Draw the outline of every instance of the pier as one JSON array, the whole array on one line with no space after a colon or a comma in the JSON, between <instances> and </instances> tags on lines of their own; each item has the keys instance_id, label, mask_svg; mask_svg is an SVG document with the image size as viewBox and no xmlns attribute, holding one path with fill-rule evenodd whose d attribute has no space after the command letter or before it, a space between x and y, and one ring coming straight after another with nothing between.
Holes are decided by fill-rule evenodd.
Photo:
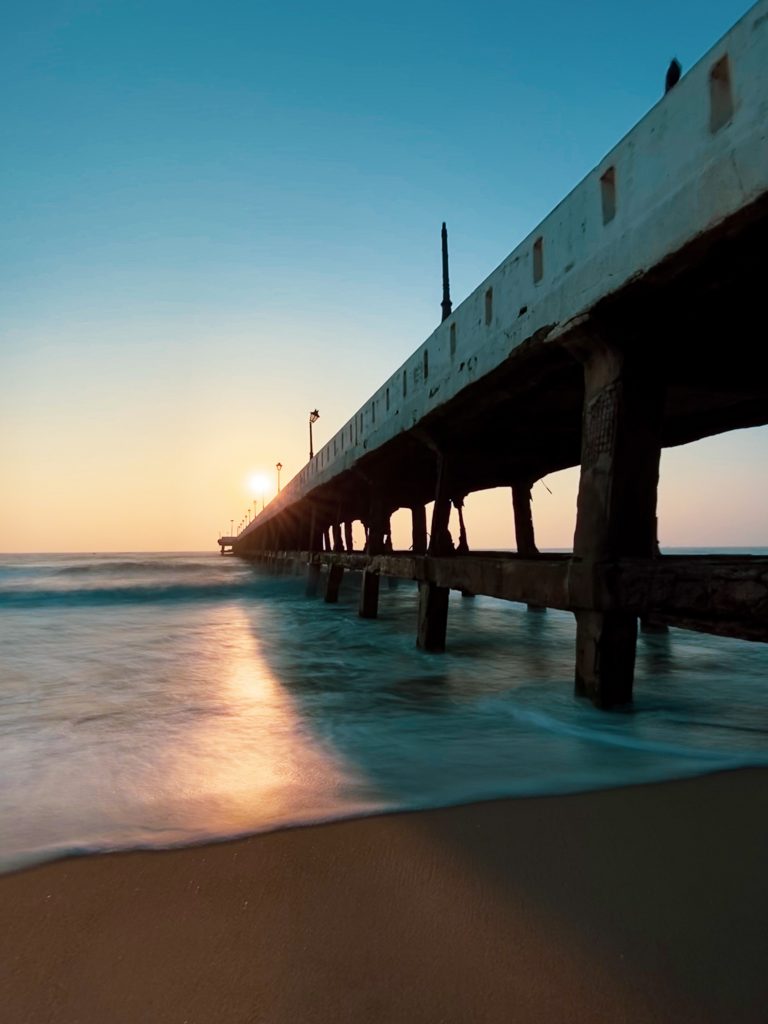
<instances>
[{"instance_id":1,"label":"pier","mask_svg":"<svg viewBox=\"0 0 768 1024\"><path fill-rule=\"evenodd\" d=\"M381 575L418 581L417 644L436 652L446 647L449 589L571 611L576 619L575 689L603 708L631 701L638 620L655 629L670 624L757 641L768 641L768 558L678 557L658 554L656 504L661 449L731 430L768 423L768 378L763 370L766 329L765 275L768 223L768 0L761 0L675 85L469 297L453 310L445 290L440 327L379 388L243 531L219 540L222 550L275 567L306 566L309 589L334 602L344 572L360 573L360 615L375 619ZM555 556L538 552L530 498L532 484L549 473L579 465L580 478L572 553ZM500 486L510 491L510 553L473 550L462 510L467 494ZM412 510L412 544L409 551L391 550L389 518L401 508ZM365 525L365 551L352 549L352 523ZM448 532L452 507L461 517L458 537Z\"/></svg>"}]
</instances>

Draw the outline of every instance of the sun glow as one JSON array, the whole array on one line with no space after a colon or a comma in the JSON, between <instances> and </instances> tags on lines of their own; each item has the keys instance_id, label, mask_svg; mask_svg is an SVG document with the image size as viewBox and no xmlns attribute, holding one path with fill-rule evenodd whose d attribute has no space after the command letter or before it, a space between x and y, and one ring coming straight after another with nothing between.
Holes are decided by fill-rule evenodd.
<instances>
[{"instance_id":1,"label":"sun glow","mask_svg":"<svg viewBox=\"0 0 768 1024\"><path fill-rule=\"evenodd\" d=\"M270 491L271 487L270 481L264 473L252 473L248 479L248 487L251 493L255 497L262 497Z\"/></svg>"}]
</instances>

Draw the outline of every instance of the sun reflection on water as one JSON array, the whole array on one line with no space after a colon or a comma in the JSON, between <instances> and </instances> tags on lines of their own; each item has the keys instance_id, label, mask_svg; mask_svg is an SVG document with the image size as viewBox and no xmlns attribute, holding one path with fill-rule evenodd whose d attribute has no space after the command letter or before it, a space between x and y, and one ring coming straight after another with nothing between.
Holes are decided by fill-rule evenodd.
<instances>
[{"instance_id":1,"label":"sun reflection on water","mask_svg":"<svg viewBox=\"0 0 768 1024\"><path fill-rule=\"evenodd\" d=\"M260 829L338 815L340 794L354 792L353 770L340 753L315 735L297 700L272 671L247 614L242 609L230 607L213 613L203 642L206 649L200 665L214 665L218 680L209 713L197 717L192 729L186 726L182 743L176 749L172 774L163 788L183 792L185 827L221 833ZM369 797L364 808L371 808Z\"/></svg>"}]
</instances>

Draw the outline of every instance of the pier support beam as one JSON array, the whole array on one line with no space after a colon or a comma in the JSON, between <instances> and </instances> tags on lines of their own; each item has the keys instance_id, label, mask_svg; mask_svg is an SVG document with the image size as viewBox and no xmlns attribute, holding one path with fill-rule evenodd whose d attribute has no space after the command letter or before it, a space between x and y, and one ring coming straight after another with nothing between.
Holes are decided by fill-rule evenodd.
<instances>
[{"instance_id":1,"label":"pier support beam","mask_svg":"<svg viewBox=\"0 0 768 1024\"><path fill-rule=\"evenodd\" d=\"M449 528L451 501L447 486L446 462L444 456L438 456L437 475L435 498L433 509L430 540L427 554L439 557L454 554L454 547Z\"/></svg>"},{"instance_id":2,"label":"pier support beam","mask_svg":"<svg viewBox=\"0 0 768 1024\"><path fill-rule=\"evenodd\" d=\"M389 518L385 511L381 495L374 495L372 499L367 534L366 553L370 555L378 555L383 552L385 535L388 528ZM380 576L365 569L362 575L359 610L360 618L377 618Z\"/></svg>"},{"instance_id":3,"label":"pier support beam","mask_svg":"<svg viewBox=\"0 0 768 1024\"><path fill-rule=\"evenodd\" d=\"M527 481L520 481L512 484L512 495L516 545L518 555L522 558L534 558L538 556L539 552L535 542L534 527L531 510L531 483ZM537 612L546 612L545 606L528 603L527 607L528 611Z\"/></svg>"},{"instance_id":4,"label":"pier support beam","mask_svg":"<svg viewBox=\"0 0 768 1024\"><path fill-rule=\"evenodd\" d=\"M344 565L334 564L329 565L324 601L327 603L337 603L340 585L344 574Z\"/></svg>"},{"instance_id":5,"label":"pier support beam","mask_svg":"<svg viewBox=\"0 0 768 1024\"><path fill-rule=\"evenodd\" d=\"M445 650L446 639L449 589L428 581L420 581L419 586L419 598L417 632L417 646L422 649L434 652L441 652ZM449 529L451 502L447 488L445 459L441 454L438 458L435 502L434 502L428 555L438 557L455 553Z\"/></svg>"},{"instance_id":6,"label":"pier support beam","mask_svg":"<svg viewBox=\"0 0 768 1024\"><path fill-rule=\"evenodd\" d=\"M608 595L601 592L596 568L620 557L653 557L656 526L656 506L664 391L659 379L659 370L649 355L630 355L594 336L578 351L584 367L585 388L582 433L582 452L573 563L581 563L582 580L592 578L590 602L594 607L576 611L577 631L575 686L577 694L588 696L599 707L609 707L631 701L638 619L634 613L608 609Z\"/></svg>"},{"instance_id":7,"label":"pier support beam","mask_svg":"<svg viewBox=\"0 0 768 1024\"><path fill-rule=\"evenodd\" d=\"M379 581L380 583L379 575L373 573L366 569L362 574L359 608L359 616L362 618L376 618L378 613Z\"/></svg>"},{"instance_id":8,"label":"pier support beam","mask_svg":"<svg viewBox=\"0 0 768 1024\"><path fill-rule=\"evenodd\" d=\"M456 552L460 554L467 554L469 551L468 541L463 512L465 496L463 496L453 498L453 505L457 511L459 522L459 539L456 548Z\"/></svg>"},{"instance_id":9,"label":"pier support beam","mask_svg":"<svg viewBox=\"0 0 768 1024\"><path fill-rule=\"evenodd\" d=\"M411 507L412 519L412 550L415 555L424 555L427 551L427 539L426 510L424 505L416 505Z\"/></svg>"},{"instance_id":10,"label":"pier support beam","mask_svg":"<svg viewBox=\"0 0 768 1024\"><path fill-rule=\"evenodd\" d=\"M529 482L517 482L512 484L512 495L516 545L519 556L525 558L532 558L539 554L535 541L534 529L531 510L531 486Z\"/></svg>"},{"instance_id":11,"label":"pier support beam","mask_svg":"<svg viewBox=\"0 0 768 1024\"><path fill-rule=\"evenodd\" d=\"M344 524L345 547L347 552L354 552L353 533L353 523L350 521L345 521Z\"/></svg>"},{"instance_id":12,"label":"pier support beam","mask_svg":"<svg viewBox=\"0 0 768 1024\"><path fill-rule=\"evenodd\" d=\"M575 615L577 624L575 689L577 695L589 697L596 706L606 708L631 703L636 649L637 619L633 613L623 612L577 611Z\"/></svg>"}]
</instances>

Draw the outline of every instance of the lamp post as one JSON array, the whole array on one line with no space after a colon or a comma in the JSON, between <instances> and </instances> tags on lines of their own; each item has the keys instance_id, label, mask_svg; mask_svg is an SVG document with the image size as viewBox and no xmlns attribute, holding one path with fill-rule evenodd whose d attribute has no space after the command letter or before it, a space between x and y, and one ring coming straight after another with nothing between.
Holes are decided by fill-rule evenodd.
<instances>
[{"instance_id":1,"label":"lamp post","mask_svg":"<svg viewBox=\"0 0 768 1024\"><path fill-rule=\"evenodd\" d=\"M319 417L319 413L317 408L309 413L309 436L310 446L309 457L310 462L314 456L313 447L313 440L312 427Z\"/></svg>"},{"instance_id":2,"label":"lamp post","mask_svg":"<svg viewBox=\"0 0 768 1024\"><path fill-rule=\"evenodd\" d=\"M230 535L233 535L234 531L234 520L230 520Z\"/></svg>"},{"instance_id":3,"label":"lamp post","mask_svg":"<svg viewBox=\"0 0 768 1024\"><path fill-rule=\"evenodd\" d=\"M280 475L282 468L282 463L276 463L277 479L277 489L279 495L281 487L280 482Z\"/></svg>"}]
</instances>

